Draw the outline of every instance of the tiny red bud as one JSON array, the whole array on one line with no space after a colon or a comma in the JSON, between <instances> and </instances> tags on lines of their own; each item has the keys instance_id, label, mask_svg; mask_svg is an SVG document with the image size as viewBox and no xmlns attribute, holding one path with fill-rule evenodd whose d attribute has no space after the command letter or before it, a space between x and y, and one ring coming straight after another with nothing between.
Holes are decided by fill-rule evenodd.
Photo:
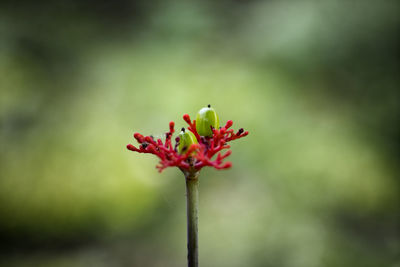
<instances>
[{"instance_id":1,"label":"tiny red bud","mask_svg":"<svg viewBox=\"0 0 400 267\"><path fill-rule=\"evenodd\" d=\"M128 144L127 147L128 150L134 151L138 152L140 150L138 149L134 146L132 144Z\"/></svg>"},{"instance_id":2,"label":"tiny red bud","mask_svg":"<svg viewBox=\"0 0 400 267\"><path fill-rule=\"evenodd\" d=\"M152 143L152 141L155 142L150 138L152 137L147 136L143 139L147 142L150 143Z\"/></svg>"},{"instance_id":3,"label":"tiny red bud","mask_svg":"<svg viewBox=\"0 0 400 267\"><path fill-rule=\"evenodd\" d=\"M228 120L225 126L226 129L230 128L233 124L233 121L232 120Z\"/></svg>"},{"instance_id":4,"label":"tiny red bud","mask_svg":"<svg viewBox=\"0 0 400 267\"><path fill-rule=\"evenodd\" d=\"M232 167L232 163L230 162L225 163L222 167L223 168L228 168Z\"/></svg>"},{"instance_id":5,"label":"tiny red bud","mask_svg":"<svg viewBox=\"0 0 400 267\"><path fill-rule=\"evenodd\" d=\"M143 135L140 134L140 133L135 133L134 136L134 138L140 143L144 142L143 141L143 137L144 139Z\"/></svg>"},{"instance_id":6,"label":"tiny red bud","mask_svg":"<svg viewBox=\"0 0 400 267\"><path fill-rule=\"evenodd\" d=\"M190 116L188 114L184 114L183 117L183 118L186 122L190 124L191 122Z\"/></svg>"}]
</instances>

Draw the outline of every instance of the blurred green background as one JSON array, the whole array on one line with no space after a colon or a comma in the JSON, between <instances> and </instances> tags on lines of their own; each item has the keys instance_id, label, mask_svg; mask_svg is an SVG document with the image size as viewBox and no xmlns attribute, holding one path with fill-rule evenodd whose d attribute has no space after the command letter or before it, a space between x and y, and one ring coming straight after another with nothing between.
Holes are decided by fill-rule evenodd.
<instances>
[{"instance_id":1,"label":"blurred green background","mask_svg":"<svg viewBox=\"0 0 400 267\"><path fill-rule=\"evenodd\" d=\"M318 267L323 266L400 266L399 217L399 114L399 4L395 1L133 1L127 0L105 1L1 1L0 9L0 266L186 266L186 210L184 176L173 167L159 174L155 168L157 159L151 155L132 153L124 147L133 141L132 132L159 135L167 131L169 121L174 120L178 128L186 125L181 118L184 112L194 116L201 107L210 104L217 110L222 121L233 119L235 129L242 127L250 132L250 136L233 143L232 168L225 171L203 169L200 179L200 266Z\"/></svg>"}]
</instances>

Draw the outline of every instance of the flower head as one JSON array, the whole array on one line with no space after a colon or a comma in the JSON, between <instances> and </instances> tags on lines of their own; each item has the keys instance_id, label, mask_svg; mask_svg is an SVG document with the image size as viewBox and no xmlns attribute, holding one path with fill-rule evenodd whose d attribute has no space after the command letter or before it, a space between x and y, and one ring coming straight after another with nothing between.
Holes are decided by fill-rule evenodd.
<instances>
[{"instance_id":1,"label":"flower head","mask_svg":"<svg viewBox=\"0 0 400 267\"><path fill-rule=\"evenodd\" d=\"M230 128L234 123L229 119L224 126L216 129L211 126L212 136L200 136L196 128L196 120L191 121L190 115L186 114L182 117L188 125L187 129L196 137L197 143L193 141L187 149L186 147L183 154L178 148L180 140L178 136L175 140L175 145L172 144L172 137L175 131L174 129L175 123L171 121L169 124L169 132L165 133L166 137L164 142L160 139L155 140L152 136L144 136L138 133L134 133L134 137L140 145L137 147L131 144L126 145L129 150L141 153L148 153L156 155L161 160L157 166L160 172L166 168L175 166L180 168L183 171L196 172L207 165L219 169L225 169L232 166L231 162L224 162L224 159L228 157L231 153L230 147L228 142L244 137L248 135L248 131L244 131L242 127L236 132ZM226 150L223 154L221 150Z\"/></svg>"}]
</instances>

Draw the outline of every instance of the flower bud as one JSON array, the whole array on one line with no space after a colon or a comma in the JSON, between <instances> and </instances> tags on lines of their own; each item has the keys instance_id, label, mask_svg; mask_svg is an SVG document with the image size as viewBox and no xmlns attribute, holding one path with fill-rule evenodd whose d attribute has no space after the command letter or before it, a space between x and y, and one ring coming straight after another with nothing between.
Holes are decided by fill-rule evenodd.
<instances>
[{"instance_id":1,"label":"flower bud","mask_svg":"<svg viewBox=\"0 0 400 267\"><path fill-rule=\"evenodd\" d=\"M213 108L212 109L210 105L207 106L209 107L205 107L200 110L197 114L196 119L196 128L199 135L204 136L212 136L213 134L211 127L217 129L219 128L219 119L217 114Z\"/></svg>"},{"instance_id":2,"label":"flower bud","mask_svg":"<svg viewBox=\"0 0 400 267\"><path fill-rule=\"evenodd\" d=\"M198 143L196 138L194 134L193 133L189 131L185 131L185 128L182 128L182 131L178 134L179 139L178 152L179 154L183 154L187 152L188 148L193 144L194 144Z\"/></svg>"}]
</instances>

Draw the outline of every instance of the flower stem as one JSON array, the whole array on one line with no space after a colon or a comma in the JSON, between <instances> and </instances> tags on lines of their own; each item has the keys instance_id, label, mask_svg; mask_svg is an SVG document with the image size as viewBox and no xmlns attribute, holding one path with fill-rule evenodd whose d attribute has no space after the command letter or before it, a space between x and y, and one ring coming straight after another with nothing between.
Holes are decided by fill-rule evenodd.
<instances>
[{"instance_id":1,"label":"flower stem","mask_svg":"<svg viewBox=\"0 0 400 267\"><path fill-rule=\"evenodd\" d=\"M198 173L185 173L186 183L187 212L187 231L188 241L187 245L188 251L188 267L198 267L198 188L199 184L198 177Z\"/></svg>"}]
</instances>

